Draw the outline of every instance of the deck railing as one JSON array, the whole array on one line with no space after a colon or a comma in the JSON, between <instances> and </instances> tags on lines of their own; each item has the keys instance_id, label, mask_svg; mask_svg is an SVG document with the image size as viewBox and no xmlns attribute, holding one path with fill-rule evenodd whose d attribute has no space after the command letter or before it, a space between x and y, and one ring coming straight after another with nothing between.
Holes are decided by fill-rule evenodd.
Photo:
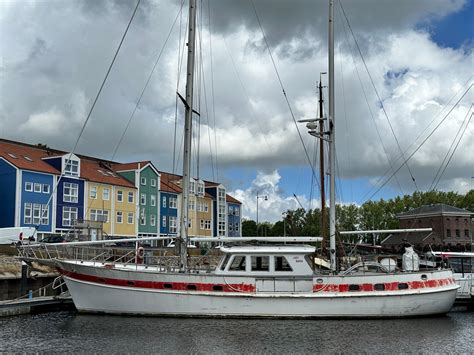
<instances>
[{"instance_id":1,"label":"deck railing","mask_svg":"<svg viewBox=\"0 0 474 355\"><path fill-rule=\"evenodd\" d=\"M18 246L19 256L22 260L29 261L34 261L51 265L56 260L76 260L92 262L95 265L123 265L139 267L145 265L146 268L153 267L160 271L179 271L179 256L171 254L169 250L150 248L144 248L143 256L137 257L137 250L133 248L106 246L108 247L86 246L74 246L58 244L26 244ZM209 272L215 269L220 259L220 255L205 255L201 256L190 256L188 260L188 266L190 271L205 271Z\"/></svg>"}]
</instances>

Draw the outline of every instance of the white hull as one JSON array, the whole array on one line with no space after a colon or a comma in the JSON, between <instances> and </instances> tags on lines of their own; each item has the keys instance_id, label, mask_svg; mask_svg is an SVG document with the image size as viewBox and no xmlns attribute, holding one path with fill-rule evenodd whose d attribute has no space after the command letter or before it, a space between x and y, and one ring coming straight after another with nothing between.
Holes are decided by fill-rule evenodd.
<instances>
[{"instance_id":1,"label":"white hull","mask_svg":"<svg viewBox=\"0 0 474 355\"><path fill-rule=\"evenodd\" d=\"M82 279L76 275L88 273L93 280L118 276L123 279L148 280L142 282L171 282L172 279L187 282L222 282L222 277L217 275L165 274L154 272L124 271L70 264L66 262L59 262L65 280L78 310L83 312L164 316L213 317L289 317L364 318L429 316L448 312L453 304L458 286L451 281L442 286L412 290L341 292L326 291L276 292L252 291L226 292L204 291L170 290L113 285ZM448 271L427 272L431 278L449 278L452 274ZM347 282L349 277L325 276L325 282ZM255 282L255 279L241 277L231 281L239 283ZM359 282L367 280L367 276L354 276L350 282ZM381 282L389 281L391 275L375 276ZM407 280L417 274L400 275ZM70 274L63 269L75 270Z\"/></svg>"}]
</instances>

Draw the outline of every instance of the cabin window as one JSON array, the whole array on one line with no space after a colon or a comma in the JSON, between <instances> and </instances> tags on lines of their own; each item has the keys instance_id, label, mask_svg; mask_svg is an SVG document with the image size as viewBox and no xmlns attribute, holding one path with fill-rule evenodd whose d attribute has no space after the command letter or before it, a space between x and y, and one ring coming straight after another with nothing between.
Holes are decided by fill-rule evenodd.
<instances>
[{"instance_id":1,"label":"cabin window","mask_svg":"<svg viewBox=\"0 0 474 355\"><path fill-rule=\"evenodd\" d=\"M283 256L276 256L274 257L275 265L275 271L286 272L291 272L292 270L292 269L286 258Z\"/></svg>"},{"instance_id":2,"label":"cabin window","mask_svg":"<svg viewBox=\"0 0 474 355\"><path fill-rule=\"evenodd\" d=\"M385 285L380 283L374 285L374 290L377 291L384 291L385 289Z\"/></svg>"},{"instance_id":3,"label":"cabin window","mask_svg":"<svg viewBox=\"0 0 474 355\"><path fill-rule=\"evenodd\" d=\"M426 281L428 278L426 274L422 274L421 277L422 280Z\"/></svg>"},{"instance_id":4,"label":"cabin window","mask_svg":"<svg viewBox=\"0 0 474 355\"><path fill-rule=\"evenodd\" d=\"M221 270L225 270L226 267L230 258L230 256L231 255L227 254L226 255L223 262L222 261Z\"/></svg>"},{"instance_id":5,"label":"cabin window","mask_svg":"<svg viewBox=\"0 0 474 355\"><path fill-rule=\"evenodd\" d=\"M269 271L269 257L267 256L252 256L251 258L252 262L251 263L252 267L251 270L254 271Z\"/></svg>"},{"instance_id":6,"label":"cabin window","mask_svg":"<svg viewBox=\"0 0 474 355\"><path fill-rule=\"evenodd\" d=\"M164 289L172 289L173 287L174 286L170 283L164 283L163 286Z\"/></svg>"},{"instance_id":7,"label":"cabin window","mask_svg":"<svg viewBox=\"0 0 474 355\"><path fill-rule=\"evenodd\" d=\"M404 283L399 283L398 285L398 289L401 290L409 289L408 288L408 284Z\"/></svg>"},{"instance_id":8,"label":"cabin window","mask_svg":"<svg viewBox=\"0 0 474 355\"><path fill-rule=\"evenodd\" d=\"M187 284L187 290L195 291L197 290L197 286L194 284Z\"/></svg>"},{"instance_id":9,"label":"cabin window","mask_svg":"<svg viewBox=\"0 0 474 355\"><path fill-rule=\"evenodd\" d=\"M360 290L360 286L357 284L350 284L349 287L349 291L358 291Z\"/></svg>"},{"instance_id":10,"label":"cabin window","mask_svg":"<svg viewBox=\"0 0 474 355\"><path fill-rule=\"evenodd\" d=\"M229 271L245 271L246 267L245 266L245 261L246 257L244 256L234 256L234 258L229 268Z\"/></svg>"}]
</instances>

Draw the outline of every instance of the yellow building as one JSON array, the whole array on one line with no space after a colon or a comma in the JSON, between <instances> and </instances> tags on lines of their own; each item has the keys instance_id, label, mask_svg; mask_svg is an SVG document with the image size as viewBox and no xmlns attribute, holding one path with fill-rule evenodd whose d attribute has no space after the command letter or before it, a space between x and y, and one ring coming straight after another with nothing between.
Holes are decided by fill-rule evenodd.
<instances>
[{"instance_id":1,"label":"yellow building","mask_svg":"<svg viewBox=\"0 0 474 355\"><path fill-rule=\"evenodd\" d=\"M97 161L82 159L81 164L81 176L86 179L85 190L85 211L84 216L86 220L103 222L103 232L107 235L117 237L132 237L137 235L137 190L133 183L109 169L106 165Z\"/></svg>"},{"instance_id":2,"label":"yellow building","mask_svg":"<svg viewBox=\"0 0 474 355\"><path fill-rule=\"evenodd\" d=\"M191 222L189 233L190 236L203 237L210 237L213 235L212 230L213 225L212 220L212 198L206 195L202 196L196 194L190 196L189 205L189 219Z\"/></svg>"}]
</instances>

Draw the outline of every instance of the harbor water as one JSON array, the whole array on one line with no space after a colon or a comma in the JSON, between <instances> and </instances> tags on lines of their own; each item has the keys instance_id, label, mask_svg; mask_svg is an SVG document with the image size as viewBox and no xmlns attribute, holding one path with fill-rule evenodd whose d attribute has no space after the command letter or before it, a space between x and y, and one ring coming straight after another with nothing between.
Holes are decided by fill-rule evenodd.
<instances>
[{"instance_id":1,"label":"harbor water","mask_svg":"<svg viewBox=\"0 0 474 355\"><path fill-rule=\"evenodd\" d=\"M195 319L173 318L128 317L78 314L74 312L59 312L42 314L0 318L0 353L115 353L208 354L277 353L286 354L315 353L474 353L474 312L451 312L446 316L433 318L377 320L282 320L260 319Z\"/></svg>"}]
</instances>

